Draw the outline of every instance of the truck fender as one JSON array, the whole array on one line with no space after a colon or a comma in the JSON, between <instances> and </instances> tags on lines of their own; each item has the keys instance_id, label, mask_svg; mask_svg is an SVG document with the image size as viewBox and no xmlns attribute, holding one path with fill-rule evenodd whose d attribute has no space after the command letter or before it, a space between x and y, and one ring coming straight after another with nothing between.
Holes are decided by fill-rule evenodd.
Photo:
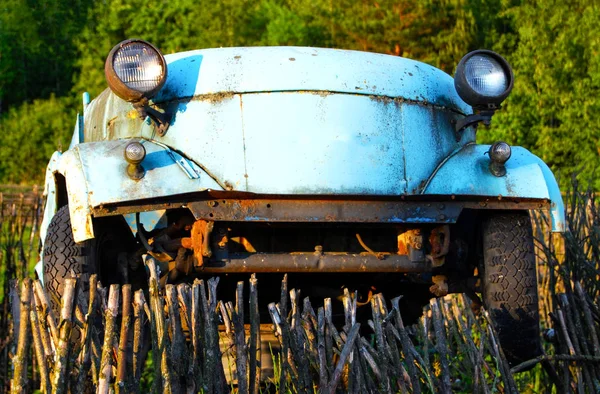
<instances>
[{"instance_id":1,"label":"truck fender","mask_svg":"<svg viewBox=\"0 0 600 394\"><path fill-rule=\"evenodd\" d=\"M144 177L140 180L132 180L126 173L127 164L123 156L125 146L133 140L120 140L84 143L75 146L67 152L54 154L47 170L45 191L49 200L44 215L43 237L51 218L59 207L57 202L60 186L56 180L64 177L74 240L79 243L94 237L92 218L93 208L106 204L115 204L164 196L196 192L207 190L223 190L219 181L214 179L198 165L175 152L166 146L146 140L134 139L143 143L147 153L142 165L145 171Z\"/></svg>"},{"instance_id":2,"label":"truck fender","mask_svg":"<svg viewBox=\"0 0 600 394\"><path fill-rule=\"evenodd\" d=\"M496 176L491 173L489 167L490 160L488 154L490 145L467 144L450 155L443 161L439 165L429 178L423 189L421 194L434 195L481 196L500 198L547 199L551 203L550 212L553 232L564 232L566 227L564 205L557 182L551 170L541 159L522 147L512 147L512 155L505 165L506 171L504 176Z\"/></svg>"}]
</instances>

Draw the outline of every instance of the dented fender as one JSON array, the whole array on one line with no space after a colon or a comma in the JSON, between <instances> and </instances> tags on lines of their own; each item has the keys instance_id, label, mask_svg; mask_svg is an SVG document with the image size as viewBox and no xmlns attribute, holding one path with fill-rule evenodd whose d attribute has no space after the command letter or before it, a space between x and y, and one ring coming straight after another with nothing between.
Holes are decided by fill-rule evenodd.
<instances>
[{"instance_id":1,"label":"dented fender","mask_svg":"<svg viewBox=\"0 0 600 394\"><path fill-rule=\"evenodd\" d=\"M506 175L499 177L492 174L489 169L490 160L488 154L490 145L484 145L468 144L453 153L439 165L430 177L421 194L434 195L477 196L487 196L497 198L505 198L542 199L551 201L550 211L552 222L552 231L557 232L564 232L566 227L564 205L557 182L551 170L541 159L522 147L512 147L512 155L505 165L506 169Z\"/></svg>"},{"instance_id":2,"label":"dented fender","mask_svg":"<svg viewBox=\"0 0 600 394\"><path fill-rule=\"evenodd\" d=\"M52 202L47 203L42 230L43 237L51 218L57 210L55 173L63 175L66 181L69 208L74 240L80 242L93 238L92 209L105 204L112 204L208 190L223 190L218 181L212 178L197 164L185 158L164 145L141 139L147 153L141 165L145 168L145 176L140 180L134 180L128 177L126 170L127 164L123 156L124 148L132 139L84 143L75 146L64 154L54 153L47 170L45 192Z\"/></svg>"}]
</instances>

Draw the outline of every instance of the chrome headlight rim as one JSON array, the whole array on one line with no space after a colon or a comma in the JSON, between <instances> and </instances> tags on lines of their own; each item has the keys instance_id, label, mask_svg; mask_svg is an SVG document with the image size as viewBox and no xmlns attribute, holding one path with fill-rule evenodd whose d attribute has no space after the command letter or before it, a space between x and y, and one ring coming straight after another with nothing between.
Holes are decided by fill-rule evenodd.
<instances>
[{"instance_id":1,"label":"chrome headlight rim","mask_svg":"<svg viewBox=\"0 0 600 394\"><path fill-rule=\"evenodd\" d=\"M117 96L126 101L135 103L154 97L159 90L164 86L167 78L167 66L165 58L159 49L147 41L140 39L133 38L122 41L113 47L106 59L105 66L105 74L109 87ZM136 90L130 87L123 81L119 77L114 67L114 62L115 56L120 49L135 43L139 43L146 46L156 54L162 68L162 77L158 84L153 89L145 91Z\"/></svg>"},{"instance_id":2,"label":"chrome headlight rim","mask_svg":"<svg viewBox=\"0 0 600 394\"><path fill-rule=\"evenodd\" d=\"M495 52L490 50L481 49L470 52L463 57L457 66L454 79L455 88L460 97L468 104L478 110L485 109L495 109L499 108L501 103L509 96L514 84L514 74L511 66L502 56ZM488 95L482 94L476 91L467 80L466 73L466 67L467 63L472 57L477 55L481 55L493 59L501 66L507 81L505 90L497 95Z\"/></svg>"}]
</instances>

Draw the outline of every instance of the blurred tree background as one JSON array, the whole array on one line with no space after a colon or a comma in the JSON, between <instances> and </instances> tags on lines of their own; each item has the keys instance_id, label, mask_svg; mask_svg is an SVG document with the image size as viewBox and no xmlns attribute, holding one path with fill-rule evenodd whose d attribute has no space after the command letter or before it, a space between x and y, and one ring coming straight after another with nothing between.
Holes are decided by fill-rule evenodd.
<instances>
[{"instance_id":1,"label":"blurred tree background","mask_svg":"<svg viewBox=\"0 0 600 394\"><path fill-rule=\"evenodd\" d=\"M503 54L513 66L516 78L514 90L489 130L479 130L479 142L490 142L502 139L512 144L525 146L546 161L560 176L562 185L568 184L570 173L576 172L582 180L592 179L594 170L600 166L600 56L600 4L595 0L336 0L215 0L211 1L181 0L144 1L137 0L1 0L0 9L0 183L42 183L46 163L55 148L68 146L83 91L96 95L105 87L103 68L105 57L113 45L126 38L139 37L154 43L166 54L191 49L226 46L293 45L354 49L407 57L427 62L451 74L462 56L473 49L488 48ZM595 189L600 191L600 177L595 177Z\"/></svg>"}]
</instances>

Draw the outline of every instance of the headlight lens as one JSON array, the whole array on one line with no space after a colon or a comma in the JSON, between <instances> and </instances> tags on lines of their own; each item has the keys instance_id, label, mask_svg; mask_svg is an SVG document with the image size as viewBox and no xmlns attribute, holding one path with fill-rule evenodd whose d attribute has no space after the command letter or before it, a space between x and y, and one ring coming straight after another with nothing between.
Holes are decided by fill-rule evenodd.
<instances>
[{"instance_id":1,"label":"headlight lens","mask_svg":"<svg viewBox=\"0 0 600 394\"><path fill-rule=\"evenodd\" d=\"M138 101L144 98L151 98L163 85L166 80L167 71L166 63L162 54L151 44L142 40L126 40L115 46L108 56L105 66L105 72L109 86L116 95L127 101L134 102Z\"/></svg>"},{"instance_id":2,"label":"headlight lens","mask_svg":"<svg viewBox=\"0 0 600 394\"><path fill-rule=\"evenodd\" d=\"M474 55L467 60L465 66L465 77L470 86L478 93L485 96L497 96L501 94L507 89L508 85L507 77L501 64L495 59L489 56L483 55Z\"/></svg>"},{"instance_id":3,"label":"headlight lens","mask_svg":"<svg viewBox=\"0 0 600 394\"><path fill-rule=\"evenodd\" d=\"M113 66L117 75L122 82L132 89L144 92L148 92L153 90L161 83L164 73L162 61L159 54L151 48L143 43L133 42L120 48L115 54L113 60Z\"/></svg>"},{"instance_id":4,"label":"headlight lens","mask_svg":"<svg viewBox=\"0 0 600 394\"><path fill-rule=\"evenodd\" d=\"M502 102L509 94L513 86L513 73L511 68L507 61L495 52L487 50L478 50L465 55L458 65L456 71L454 81L456 90L460 97L467 103L474 107L475 110L482 110L486 109L493 110L497 109Z\"/></svg>"}]
</instances>

